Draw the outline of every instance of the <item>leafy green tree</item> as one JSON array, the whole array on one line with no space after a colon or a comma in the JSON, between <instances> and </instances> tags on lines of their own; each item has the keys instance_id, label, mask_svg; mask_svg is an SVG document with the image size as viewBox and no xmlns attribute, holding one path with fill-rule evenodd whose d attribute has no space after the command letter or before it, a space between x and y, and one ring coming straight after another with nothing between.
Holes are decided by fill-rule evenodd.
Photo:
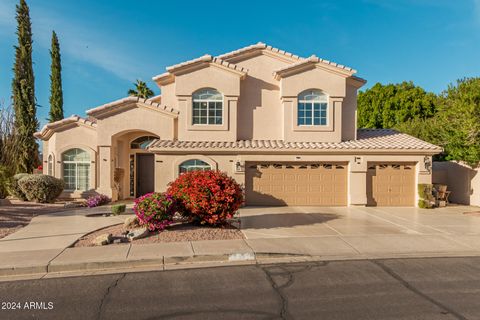
<instances>
[{"instance_id":1,"label":"leafy green tree","mask_svg":"<svg viewBox=\"0 0 480 320\"><path fill-rule=\"evenodd\" d=\"M131 89L127 91L129 96L134 96L145 99L149 98L153 96L154 96L154 92L149 88L145 82L137 79L135 84L134 82L135 89Z\"/></svg>"},{"instance_id":2,"label":"leafy green tree","mask_svg":"<svg viewBox=\"0 0 480 320\"><path fill-rule=\"evenodd\" d=\"M39 163L38 150L38 146L33 135L38 130L38 122L36 116L36 106L34 84L34 76L32 62L32 38L31 23L29 13L29 8L25 0L20 0L20 4L16 6L16 13L18 45L14 46L15 50L14 77L12 83L13 102L15 117L15 129L19 145L19 151L17 155L16 172L32 172L35 166Z\"/></svg>"},{"instance_id":3,"label":"leafy green tree","mask_svg":"<svg viewBox=\"0 0 480 320\"><path fill-rule=\"evenodd\" d=\"M456 85L450 85L447 90L442 93L440 101L440 111L437 118L443 127L442 131L442 136L446 143L442 145L448 155L447 160L453 160L464 161L474 167L478 165L480 161L480 78L466 78L457 81Z\"/></svg>"},{"instance_id":4,"label":"leafy green tree","mask_svg":"<svg viewBox=\"0 0 480 320\"><path fill-rule=\"evenodd\" d=\"M49 100L50 104L49 121L52 122L64 119L63 104L63 92L62 88L61 67L61 61L60 48L58 38L55 32L56 31L52 31L51 48L50 52L51 60L51 70L50 79L51 83L50 94L50 98Z\"/></svg>"},{"instance_id":5,"label":"leafy green tree","mask_svg":"<svg viewBox=\"0 0 480 320\"><path fill-rule=\"evenodd\" d=\"M415 119L399 124L395 128L400 131L404 132L444 148L444 153L439 157L448 160L454 160L466 162L473 167L479 166L480 160L480 78L465 78L457 81L456 85L450 85L439 97L437 101L437 107L438 111L434 117L425 119Z\"/></svg>"},{"instance_id":6,"label":"leafy green tree","mask_svg":"<svg viewBox=\"0 0 480 320\"><path fill-rule=\"evenodd\" d=\"M383 85L379 83L375 84L372 88L368 89L364 92L360 92L358 96L358 127L363 128L392 128L396 125L414 119L423 119L431 117L436 113L436 98L435 94L427 92L419 86L415 86L412 82L403 82L399 84L393 84Z\"/></svg>"}]
</instances>

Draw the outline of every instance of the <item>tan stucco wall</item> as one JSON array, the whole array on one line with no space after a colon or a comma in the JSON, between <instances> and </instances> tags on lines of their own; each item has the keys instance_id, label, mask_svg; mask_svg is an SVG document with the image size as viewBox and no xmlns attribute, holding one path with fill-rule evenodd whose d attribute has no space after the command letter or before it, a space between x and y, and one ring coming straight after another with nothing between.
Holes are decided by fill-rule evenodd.
<instances>
[{"instance_id":1,"label":"tan stucco wall","mask_svg":"<svg viewBox=\"0 0 480 320\"><path fill-rule=\"evenodd\" d=\"M264 161L275 162L345 162L349 164L348 185L349 194L348 199L348 205L365 206L367 203L367 168L369 162L408 162L416 164L416 177L415 189L418 183L431 183L431 174L425 170L424 163L424 156L400 155L303 155L253 154L231 155L212 155L206 154L202 155L158 154L155 157L155 190L159 192L166 191L169 182L173 181L178 175L178 165L185 160L194 159L200 159L210 164L213 169L217 169L225 172L243 186L245 183L245 172L236 172L235 168L235 164L238 160L243 166L247 162L260 162ZM415 202L418 203L418 195Z\"/></svg>"},{"instance_id":2,"label":"tan stucco wall","mask_svg":"<svg viewBox=\"0 0 480 320\"><path fill-rule=\"evenodd\" d=\"M206 65L202 68L175 75L174 82L161 86L162 96L162 104L175 107L180 111L178 123L178 139L189 141L195 140L208 141L229 141L254 139L259 140L316 141L336 142L354 139L356 134L356 87L347 84L346 76L329 70L313 67L309 70L298 73L279 80L275 79L274 72L291 64L293 60L259 52L258 54L247 56L231 62L249 71L243 80L237 73L212 64ZM191 124L192 93L203 88L213 88L224 94L224 122L222 126L200 126ZM307 89L320 89L329 96L329 126L297 127L297 113L298 95Z\"/></svg>"},{"instance_id":3,"label":"tan stucco wall","mask_svg":"<svg viewBox=\"0 0 480 320\"><path fill-rule=\"evenodd\" d=\"M112 136L140 130L150 132L166 140L174 138L174 120L171 116L163 114L160 112L146 108L134 107L134 108L123 111L109 117L97 120L98 145L111 145L112 141Z\"/></svg>"},{"instance_id":4,"label":"tan stucco wall","mask_svg":"<svg viewBox=\"0 0 480 320\"><path fill-rule=\"evenodd\" d=\"M480 168L473 169L468 166L461 163L455 162L433 162L433 183L446 184L447 186L447 190L451 191L449 199L452 202L462 204L480 206Z\"/></svg>"},{"instance_id":5,"label":"tan stucco wall","mask_svg":"<svg viewBox=\"0 0 480 320\"><path fill-rule=\"evenodd\" d=\"M210 65L210 66L184 74L176 76L174 89L176 97L175 107L180 111L178 123L178 139L188 141L198 140L205 141L235 141L237 138L237 101L240 94L240 75L221 67ZM192 94L197 91L204 88L212 88L222 93L223 97L223 125L192 125ZM167 89L171 91L172 87Z\"/></svg>"},{"instance_id":6,"label":"tan stucco wall","mask_svg":"<svg viewBox=\"0 0 480 320\"><path fill-rule=\"evenodd\" d=\"M356 139L357 129L357 88L351 85L347 84L346 91L346 95L343 101L342 108L342 141L354 140Z\"/></svg>"},{"instance_id":7,"label":"tan stucco wall","mask_svg":"<svg viewBox=\"0 0 480 320\"><path fill-rule=\"evenodd\" d=\"M98 181L97 168L98 164L97 143L97 138L95 129L80 125L72 125L70 128L53 134L51 138L43 143L43 170L44 174L48 174L48 156L53 155L54 164L53 169L53 175L58 178L63 179L63 175L62 154L66 151L73 148L79 148L87 151L90 155L91 167L90 165L89 190L95 190L98 186ZM62 197L70 196L70 193L63 192ZM71 194L71 196L76 197L81 196L81 194Z\"/></svg>"},{"instance_id":8,"label":"tan stucco wall","mask_svg":"<svg viewBox=\"0 0 480 320\"><path fill-rule=\"evenodd\" d=\"M289 63L267 55L257 55L234 63L249 70L246 78L241 83L241 93L239 102L238 117L239 124L238 129L238 140L261 139L283 139L283 113L280 98L280 91L279 82L273 78L273 74L274 70L287 66Z\"/></svg>"}]
</instances>

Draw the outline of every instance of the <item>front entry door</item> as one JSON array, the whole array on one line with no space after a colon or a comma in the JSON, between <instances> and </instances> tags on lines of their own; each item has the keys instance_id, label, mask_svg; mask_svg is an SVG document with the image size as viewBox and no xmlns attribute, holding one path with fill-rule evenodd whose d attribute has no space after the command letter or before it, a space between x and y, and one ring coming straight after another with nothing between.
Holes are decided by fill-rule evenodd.
<instances>
[{"instance_id":1,"label":"front entry door","mask_svg":"<svg viewBox=\"0 0 480 320\"><path fill-rule=\"evenodd\" d=\"M154 154L136 154L136 197L139 197L143 195L154 191Z\"/></svg>"}]
</instances>

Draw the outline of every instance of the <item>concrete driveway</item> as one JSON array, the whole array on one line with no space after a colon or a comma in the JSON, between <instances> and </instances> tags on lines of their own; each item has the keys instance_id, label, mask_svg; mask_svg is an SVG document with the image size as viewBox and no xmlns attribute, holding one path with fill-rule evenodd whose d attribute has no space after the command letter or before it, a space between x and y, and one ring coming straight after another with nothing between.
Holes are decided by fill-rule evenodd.
<instances>
[{"instance_id":1,"label":"concrete driveway","mask_svg":"<svg viewBox=\"0 0 480 320\"><path fill-rule=\"evenodd\" d=\"M449 207L430 210L413 208L334 207L248 207L241 209L240 216L242 229L250 246L257 252L279 252L295 254L331 255L329 254L346 255L356 254L370 257L379 257L386 254L394 256L411 255L423 256L427 254L448 254L462 255L480 250L480 207L450 206Z\"/></svg>"},{"instance_id":2,"label":"concrete driveway","mask_svg":"<svg viewBox=\"0 0 480 320\"><path fill-rule=\"evenodd\" d=\"M419 235L480 235L480 208L465 206L449 206L449 207L430 210L414 208L396 208L390 207L386 208L360 207L248 207L240 209L241 227L243 232L248 239L294 237L329 236L355 236L378 235L402 235L406 234Z\"/></svg>"}]
</instances>

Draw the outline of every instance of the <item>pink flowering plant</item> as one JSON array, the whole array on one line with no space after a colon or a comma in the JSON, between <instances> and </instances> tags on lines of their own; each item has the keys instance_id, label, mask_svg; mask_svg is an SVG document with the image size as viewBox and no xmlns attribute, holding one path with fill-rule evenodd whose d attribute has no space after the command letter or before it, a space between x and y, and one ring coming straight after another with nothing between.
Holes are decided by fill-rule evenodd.
<instances>
[{"instance_id":1,"label":"pink flowering plant","mask_svg":"<svg viewBox=\"0 0 480 320\"><path fill-rule=\"evenodd\" d=\"M158 193L154 192L142 196L135 200L133 209L139 220L140 224L146 226L151 232L156 230L160 231L164 229L173 222L173 217L178 208L178 202L171 196L164 193Z\"/></svg>"},{"instance_id":2,"label":"pink flowering plant","mask_svg":"<svg viewBox=\"0 0 480 320\"><path fill-rule=\"evenodd\" d=\"M103 205L108 203L112 201L111 200L107 195L101 194L96 194L98 195L90 196L86 201L86 203L87 207L91 208Z\"/></svg>"}]
</instances>

